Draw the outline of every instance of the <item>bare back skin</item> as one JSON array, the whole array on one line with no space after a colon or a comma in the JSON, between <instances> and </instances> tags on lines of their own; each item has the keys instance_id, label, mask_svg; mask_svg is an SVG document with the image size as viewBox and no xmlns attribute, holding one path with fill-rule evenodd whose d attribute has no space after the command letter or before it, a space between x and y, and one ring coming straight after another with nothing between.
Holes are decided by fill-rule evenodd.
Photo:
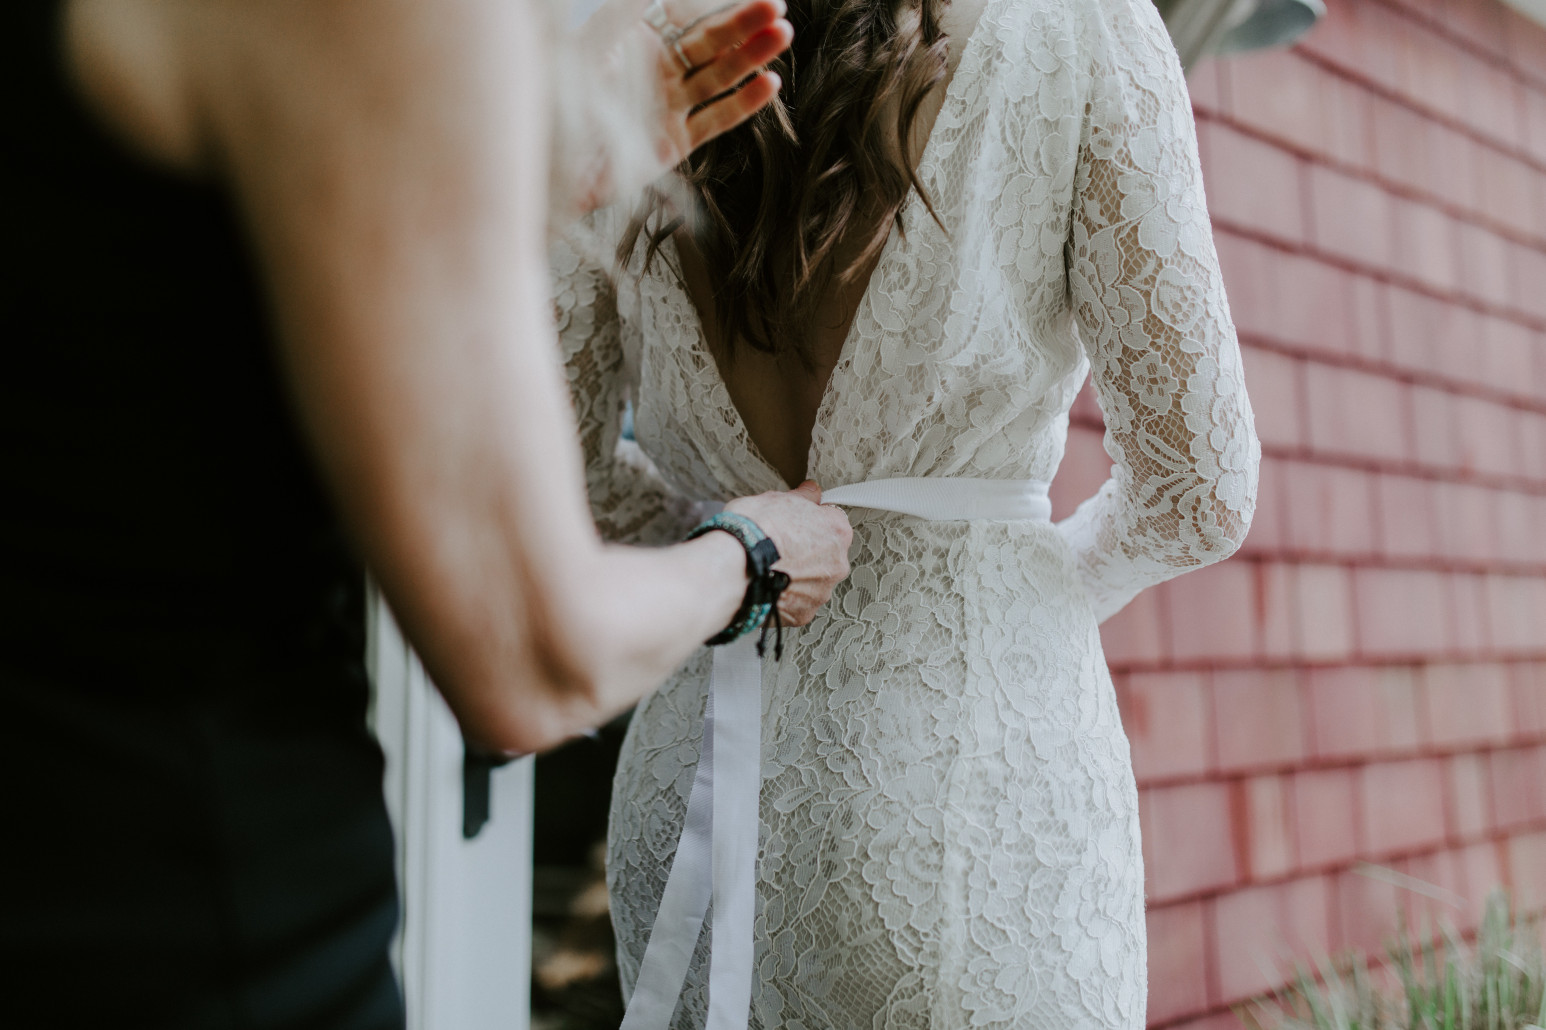
<instances>
[{"instance_id":1,"label":"bare back skin","mask_svg":"<svg viewBox=\"0 0 1546 1030\"><path fill-rule=\"evenodd\" d=\"M674 235L688 295L699 314L710 352L756 450L791 485L806 479L813 427L832 373L839 359L878 258L870 261L848 282L835 282L821 301L809 343L810 367L792 353L770 354L740 342L732 352L718 336L713 279L685 228ZM954 0L942 14L942 26L949 40L946 75L923 100L915 122L909 157L916 168L961 56L961 49L981 14L986 0ZM874 230L874 221L861 222L838 249L839 265L865 245Z\"/></svg>"}]
</instances>

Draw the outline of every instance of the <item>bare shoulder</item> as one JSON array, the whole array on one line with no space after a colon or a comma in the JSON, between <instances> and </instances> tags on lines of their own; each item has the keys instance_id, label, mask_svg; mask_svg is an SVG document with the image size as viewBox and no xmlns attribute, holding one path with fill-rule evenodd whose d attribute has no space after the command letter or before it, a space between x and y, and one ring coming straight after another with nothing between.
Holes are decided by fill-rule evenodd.
<instances>
[{"instance_id":1,"label":"bare shoulder","mask_svg":"<svg viewBox=\"0 0 1546 1030\"><path fill-rule=\"evenodd\" d=\"M108 125L144 155L165 165L192 171L199 163L197 136L190 95L184 84L188 61L178 37L178 4L155 0L71 0L65 7L63 38L67 64L84 99Z\"/></svg>"},{"instance_id":2,"label":"bare shoulder","mask_svg":"<svg viewBox=\"0 0 1546 1030\"><path fill-rule=\"evenodd\" d=\"M81 93L111 127L154 161L196 173L219 161L219 133L233 121L261 121L264 109L294 109L310 118L347 117L350 109L381 102L382 97L360 97L361 86L379 93L384 87L410 91L437 77L472 75L494 63L497 44L530 32L534 3L497 0L67 0L65 30L66 53Z\"/></svg>"},{"instance_id":3,"label":"bare shoulder","mask_svg":"<svg viewBox=\"0 0 1546 1030\"><path fill-rule=\"evenodd\" d=\"M151 160L186 172L202 172L211 161L207 119L223 78L246 78L255 64L273 60L303 70L286 50L305 35L304 22L316 22L330 2L302 3L279 0L66 0L63 39L68 66L84 99L112 129Z\"/></svg>"}]
</instances>

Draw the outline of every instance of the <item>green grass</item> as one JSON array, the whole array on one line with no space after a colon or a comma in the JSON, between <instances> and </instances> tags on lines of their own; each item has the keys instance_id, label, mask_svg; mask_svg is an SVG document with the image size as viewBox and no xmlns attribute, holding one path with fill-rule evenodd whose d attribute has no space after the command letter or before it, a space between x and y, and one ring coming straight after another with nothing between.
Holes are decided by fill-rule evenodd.
<instances>
[{"instance_id":1,"label":"green grass","mask_svg":"<svg viewBox=\"0 0 1546 1030\"><path fill-rule=\"evenodd\" d=\"M1543 959L1539 919L1516 915L1506 895L1500 891L1489 896L1475 943L1467 943L1448 925L1436 936L1423 930L1413 937L1403 916L1401 934L1387 945L1388 964L1384 976L1375 974L1361 955L1339 961L1317 960L1312 967L1300 967L1292 984L1241 1015L1247 1027L1263 1030L1546 1030L1546 963Z\"/></svg>"}]
</instances>

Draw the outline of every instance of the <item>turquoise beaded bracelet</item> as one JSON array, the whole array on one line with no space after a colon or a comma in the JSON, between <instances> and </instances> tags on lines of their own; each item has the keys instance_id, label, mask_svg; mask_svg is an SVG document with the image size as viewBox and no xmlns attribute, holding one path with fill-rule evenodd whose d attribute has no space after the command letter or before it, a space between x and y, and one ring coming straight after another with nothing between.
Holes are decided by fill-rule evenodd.
<instances>
[{"instance_id":1,"label":"turquoise beaded bracelet","mask_svg":"<svg viewBox=\"0 0 1546 1030\"><path fill-rule=\"evenodd\" d=\"M702 522L689 533L687 539L691 540L713 531L722 531L734 536L747 552L747 566L750 582L741 605L728 627L705 642L710 645L729 643L761 628L762 634L757 643L757 655L762 656L765 651L769 624L776 630L774 653L775 659L782 659L782 622L777 606L778 597L790 582L788 575L771 567L781 558L777 547L753 520L735 513L721 512Z\"/></svg>"}]
</instances>

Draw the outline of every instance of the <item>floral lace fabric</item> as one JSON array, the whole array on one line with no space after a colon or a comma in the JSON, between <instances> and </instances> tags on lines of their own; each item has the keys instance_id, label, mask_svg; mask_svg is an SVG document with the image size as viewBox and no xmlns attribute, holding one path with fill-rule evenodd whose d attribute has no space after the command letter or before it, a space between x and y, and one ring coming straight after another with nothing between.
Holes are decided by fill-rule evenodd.
<instances>
[{"instance_id":1,"label":"floral lace fabric","mask_svg":"<svg viewBox=\"0 0 1546 1030\"><path fill-rule=\"evenodd\" d=\"M1147 978L1136 787L1096 625L1146 587L1233 553L1253 512L1259 451L1206 213L1184 80L1166 31L1148 0L990 0L967 43L919 167L945 226L943 231L914 196L875 270L816 417L810 474L825 486L904 476L1051 479L1064 452L1069 405L1089 371L1106 416L1112 478L1063 523L932 521L857 509L851 575L811 625L785 634L785 659L764 669L761 822L753 1026L767 1030L851 1028L1142 1028ZM784 486L750 441L717 372L669 247L647 272L637 256L615 286L579 246L559 245L554 256L560 330L586 449L593 506L604 534L645 544L677 540L701 514L691 499L721 500ZM702 651L636 712L614 784L608 875L625 989L631 990L680 831L698 748L710 662ZM675 1025L701 1027L706 1009L706 930ZM632 399L638 445L617 442L621 409ZM602 240L615 239L622 213L603 213L593 225Z\"/></svg>"}]
</instances>

